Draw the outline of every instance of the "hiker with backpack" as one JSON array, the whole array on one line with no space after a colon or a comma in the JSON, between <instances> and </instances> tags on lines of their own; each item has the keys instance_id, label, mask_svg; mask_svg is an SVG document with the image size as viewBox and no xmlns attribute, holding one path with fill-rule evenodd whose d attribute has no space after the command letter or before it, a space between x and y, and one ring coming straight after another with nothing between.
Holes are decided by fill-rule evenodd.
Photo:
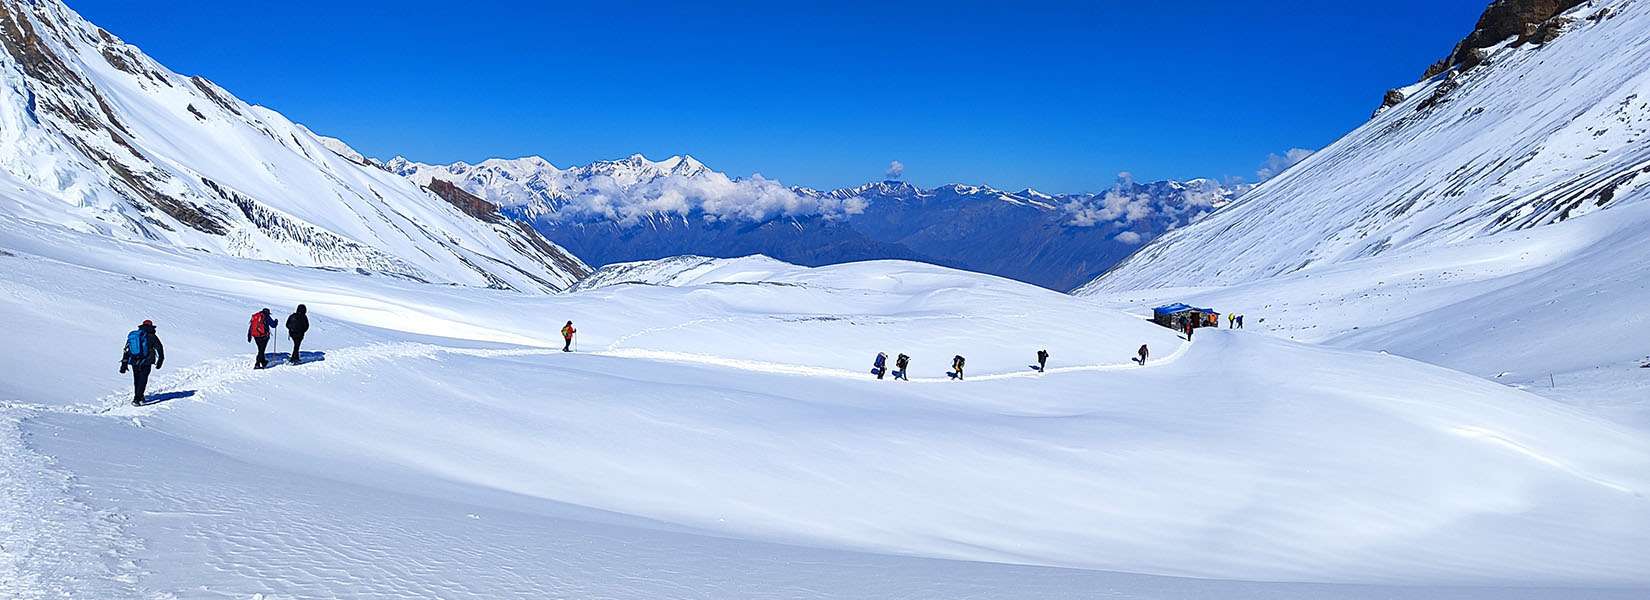
<instances>
[{"instance_id":1,"label":"hiker with backpack","mask_svg":"<svg viewBox=\"0 0 1650 600\"><path fill-rule=\"evenodd\" d=\"M568 321L560 331L564 338L564 352L570 352L574 337L577 331L572 321Z\"/></svg>"},{"instance_id":2,"label":"hiker with backpack","mask_svg":"<svg viewBox=\"0 0 1650 600\"><path fill-rule=\"evenodd\" d=\"M164 362L164 348L156 333L156 328L151 320L145 320L138 328L128 334L121 361L119 371L123 374L130 370L133 376L134 392L132 403L135 407L143 405L146 397L146 388L151 369L161 369Z\"/></svg>"},{"instance_id":3,"label":"hiker with backpack","mask_svg":"<svg viewBox=\"0 0 1650 600\"><path fill-rule=\"evenodd\" d=\"M1050 355L1046 349L1042 349L1037 352L1037 369L1040 373L1046 371L1046 362Z\"/></svg>"},{"instance_id":4,"label":"hiker with backpack","mask_svg":"<svg viewBox=\"0 0 1650 600\"><path fill-rule=\"evenodd\" d=\"M871 372L875 375L878 380L882 380L886 372L886 363L887 357L885 353L879 352L875 358L873 364L873 368Z\"/></svg>"},{"instance_id":5,"label":"hiker with backpack","mask_svg":"<svg viewBox=\"0 0 1650 600\"><path fill-rule=\"evenodd\" d=\"M252 316L249 326L247 338L248 342L255 342L257 347L257 355L255 361L255 369L262 369L268 367L268 362L265 351L271 336L271 332L279 322L272 316L270 308L264 308Z\"/></svg>"},{"instance_id":6,"label":"hiker with backpack","mask_svg":"<svg viewBox=\"0 0 1650 600\"><path fill-rule=\"evenodd\" d=\"M1149 356L1149 349L1147 344L1143 344L1138 350L1138 361L1141 366L1144 366Z\"/></svg>"},{"instance_id":7,"label":"hiker with backpack","mask_svg":"<svg viewBox=\"0 0 1650 600\"><path fill-rule=\"evenodd\" d=\"M309 321L307 317L307 307L303 304L298 304L295 312L288 317L286 325L292 344L292 352L288 362L295 365L300 363L300 346L309 327Z\"/></svg>"},{"instance_id":8,"label":"hiker with backpack","mask_svg":"<svg viewBox=\"0 0 1650 600\"><path fill-rule=\"evenodd\" d=\"M896 380L900 380L909 381L907 374L910 358L908 355L901 353L896 357L895 364L896 369L893 374Z\"/></svg>"},{"instance_id":9,"label":"hiker with backpack","mask_svg":"<svg viewBox=\"0 0 1650 600\"><path fill-rule=\"evenodd\" d=\"M955 355L953 361L954 377L958 380L963 380L963 375L964 367L966 360L962 355Z\"/></svg>"}]
</instances>

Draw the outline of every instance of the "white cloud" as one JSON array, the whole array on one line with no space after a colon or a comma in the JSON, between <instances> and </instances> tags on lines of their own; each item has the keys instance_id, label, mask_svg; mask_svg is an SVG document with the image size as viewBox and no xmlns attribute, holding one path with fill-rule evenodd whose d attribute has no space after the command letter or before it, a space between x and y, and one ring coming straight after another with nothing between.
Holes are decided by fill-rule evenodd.
<instances>
[{"instance_id":1,"label":"white cloud","mask_svg":"<svg viewBox=\"0 0 1650 600\"><path fill-rule=\"evenodd\" d=\"M1269 154L1266 160L1256 173L1257 179L1262 182L1274 177L1313 154L1313 150L1301 148L1291 148L1281 155L1275 153Z\"/></svg>"},{"instance_id":2,"label":"white cloud","mask_svg":"<svg viewBox=\"0 0 1650 600\"><path fill-rule=\"evenodd\" d=\"M897 160L892 160L884 173L888 179L898 179L902 177L905 167L901 161Z\"/></svg>"},{"instance_id":3,"label":"white cloud","mask_svg":"<svg viewBox=\"0 0 1650 600\"><path fill-rule=\"evenodd\" d=\"M636 183L627 184L608 176L597 176L577 182L566 182L567 198L555 207L550 217L560 220L598 219L632 225L651 215L701 216L708 221L733 220L765 221L780 216L822 215L831 218L863 212L867 202L857 197L843 199L811 194L801 194L775 181L756 175L748 179L734 180L723 174L711 172L695 176L668 175Z\"/></svg>"},{"instance_id":4,"label":"white cloud","mask_svg":"<svg viewBox=\"0 0 1650 600\"><path fill-rule=\"evenodd\" d=\"M1125 244L1134 245L1141 243L1142 237L1140 234L1134 231L1125 231L1113 237L1115 240Z\"/></svg>"}]
</instances>

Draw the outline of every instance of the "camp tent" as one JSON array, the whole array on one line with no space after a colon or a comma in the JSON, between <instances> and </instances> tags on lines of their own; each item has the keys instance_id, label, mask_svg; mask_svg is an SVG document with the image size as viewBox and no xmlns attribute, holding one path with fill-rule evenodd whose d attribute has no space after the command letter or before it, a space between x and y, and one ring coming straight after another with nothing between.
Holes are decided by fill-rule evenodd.
<instances>
[{"instance_id":1,"label":"camp tent","mask_svg":"<svg viewBox=\"0 0 1650 600\"><path fill-rule=\"evenodd\" d=\"M1220 314L1212 309L1195 307L1181 303L1175 303L1158 307L1153 310L1153 321L1163 326L1177 329L1181 327L1185 319L1193 319L1196 327L1213 326L1218 326Z\"/></svg>"}]
</instances>

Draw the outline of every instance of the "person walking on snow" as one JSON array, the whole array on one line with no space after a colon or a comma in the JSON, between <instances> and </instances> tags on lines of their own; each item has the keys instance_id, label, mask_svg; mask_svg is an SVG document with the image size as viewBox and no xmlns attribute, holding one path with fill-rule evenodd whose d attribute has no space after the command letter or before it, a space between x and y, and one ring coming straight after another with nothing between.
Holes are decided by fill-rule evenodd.
<instances>
[{"instance_id":1,"label":"person walking on snow","mask_svg":"<svg viewBox=\"0 0 1650 600\"><path fill-rule=\"evenodd\" d=\"M903 380L908 381L907 373L910 357L902 353L896 357L895 364L896 369L893 374L896 380Z\"/></svg>"},{"instance_id":2,"label":"person walking on snow","mask_svg":"<svg viewBox=\"0 0 1650 600\"><path fill-rule=\"evenodd\" d=\"M1244 315L1239 314L1235 316L1236 328L1238 329L1244 329Z\"/></svg>"},{"instance_id":3,"label":"person walking on snow","mask_svg":"<svg viewBox=\"0 0 1650 600\"><path fill-rule=\"evenodd\" d=\"M571 346L575 335L577 331L572 321L567 321L561 331L564 338L564 352L571 352Z\"/></svg>"},{"instance_id":4,"label":"person walking on snow","mask_svg":"<svg viewBox=\"0 0 1650 600\"><path fill-rule=\"evenodd\" d=\"M1038 371L1042 372L1046 371L1046 364L1047 360L1050 355L1046 349L1042 349L1037 352Z\"/></svg>"},{"instance_id":5,"label":"person walking on snow","mask_svg":"<svg viewBox=\"0 0 1650 600\"><path fill-rule=\"evenodd\" d=\"M963 372L966 359L960 355L956 355L953 359L953 367L956 380L962 380L964 374Z\"/></svg>"},{"instance_id":6,"label":"person walking on snow","mask_svg":"<svg viewBox=\"0 0 1650 600\"><path fill-rule=\"evenodd\" d=\"M307 317L307 309L305 305L299 304L294 313L289 316L286 322L286 327L289 333L289 337L292 342L292 352L288 363L296 365L300 363L300 346L309 327L309 321Z\"/></svg>"},{"instance_id":7,"label":"person walking on snow","mask_svg":"<svg viewBox=\"0 0 1650 600\"><path fill-rule=\"evenodd\" d=\"M1228 328L1231 329L1235 328L1236 317L1236 313L1228 313Z\"/></svg>"},{"instance_id":8,"label":"person walking on snow","mask_svg":"<svg viewBox=\"0 0 1650 600\"><path fill-rule=\"evenodd\" d=\"M156 328L151 320L145 320L138 328L128 334L121 361L119 371L123 374L130 370L133 376L134 394L132 402L133 406L141 406L145 401L147 384L151 369L161 369L164 362L164 348L156 333Z\"/></svg>"},{"instance_id":9,"label":"person walking on snow","mask_svg":"<svg viewBox=\"0 0 1650 600\"><path fill-rule=\"evenodd\" d=\"M1144 366L1149 356L1149 350L1148 345L1144 344L1138 349L1139 361L1140 366Z\"/></svg>"},{"instance_id":10,"label":"person walking on snow","mask_svg":"<svg viewBox=\"0 0 1650 600\"><path fill-rule=\"evenodd\" d=\"M271 335L271 331L278 325L278 321L274 319L269 308L264 308L252 316L248 331L247 340L256 343L257 351L255 362L255 370L268 367L268 362L265 351Z\"/></svg>"},{"instance_id":11,"label":"person walking on snow","mask_svg":"<svg viewBox=\"0 0 1650 600\"><path fill-rule=\"evenodd\" d=\"M886 372L886 362L887 358L885 353L879 352L874 360L872 372L878 380L882 380Z\"/></svg>"},{"instance_id":12,"label":"person walking on snow","mask_svg":"<svg viewBox=\"0 0 1650 600\"><path fill-rule=\"evenodd\" d=\"M1192 318L1188 317L1184 323L1184 331L1188 342L1191 341L1194 330L1196 326L1196 321Z\"/></svg>"}]
</instances>

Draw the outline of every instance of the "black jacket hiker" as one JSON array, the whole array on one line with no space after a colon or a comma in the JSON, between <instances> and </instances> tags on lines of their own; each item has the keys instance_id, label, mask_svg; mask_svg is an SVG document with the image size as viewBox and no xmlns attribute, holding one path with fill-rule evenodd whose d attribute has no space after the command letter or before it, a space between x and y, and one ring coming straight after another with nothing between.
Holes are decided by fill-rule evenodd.
<instances>
[{"instance_id":1,"label":"black jacket hiker","mask_svg":"<svg viewBox=\"0 0 1650 600\"><path fill-rule=\"evenodd\" d=\"M1048 351L1046 349L1037 351L1038 372L1046 371L1046 364L1047 360L1050 355Z\"/></svg>"},{"instance_id":2,"label":"black jacket hiker","mask_svg":"<svg viewBox=\"0 0 1650 600\"><path fill-rule=\"evenodd\" d=\"M953 367L956 379L961 380L963 379L963 372L966 359L960 355L955 355L953 361Z\"/></svg>"},{"instance_id":3,"label":"black jacket hiker","mask_svg":"<svg viewBox=\"0 0 1650 600\"><path fill-rule=\"evenodd\" d=\"M1143 344L1138 351L1139 359L1139 363L1143 366L1146 362L1149 356L1149 349L1147 345Z\"/></svg>"},{"instance_id":4,"label":"black jacket hiker","mask_svg":"<svg viewBox=\"0 0 1650 600\"><path fill-rule=\"evenodd\" d=\"M294 313L290 315L286 321L286 325L292 344L292 352L289 360L290 364L298 364L300 360L300 346L309 327L309 321L307 315L307 309L305 305L299 304Z\"/></svg>"},{"instance_id":5,"label":"black jacket hiker","mask_svg":"<svg viewBox=\"0 0 1650 600\"><path fill-rule=\"evenodd\" d=\"M128 334L127 341L122 353L120 372L124 373L130 370L133 376L134 389L133 404L140 405L144 403L148 378L152 368L157 369L162 368L165 357L163 345L157 335L152 321L145 320L138 329Z\"/></svg>"},{"instance_id":6,"label":"black jacket hiker","mask_svg":"<svg viewBox=\"0 0 1650 600\"><path fill-rule=\"evenodd\" d=\"M909 363L910 357L902 353L897 356L895 362L895 368L894 375L896 380L904 380L908 381L907 371Z\"/></svg>"},{"instance_id":7,"label":"black jacket hiker","mask_svg":"<svg viewBox=\"0 0 1650 600\"><path fill-rule=\"evenodd\" d=\"M268 362L265 351L272 332L279 322L271 316L271 309L265 308L251 316L247 338L249 342L255 342L257 346L257 355L255 359L255 368L264 368L268 366Z\"/></svg>"}]
</instances>

